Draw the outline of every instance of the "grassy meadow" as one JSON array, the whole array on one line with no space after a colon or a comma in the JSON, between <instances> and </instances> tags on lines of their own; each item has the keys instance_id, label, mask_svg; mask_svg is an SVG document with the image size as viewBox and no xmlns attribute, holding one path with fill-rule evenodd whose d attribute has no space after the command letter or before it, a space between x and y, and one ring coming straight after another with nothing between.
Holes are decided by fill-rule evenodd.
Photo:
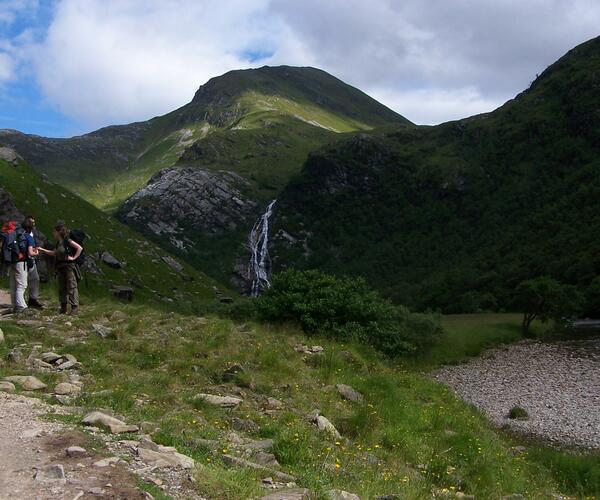
<instances>
[{"instance_id":1,"label":"grassy meadow","mask_svg":"<svg viewBox=\"0 0 600 500\"><path fill-rule=\"evenodd\" d=\"M23 368L6 363L6 353L15 346L41 344L45 350L74 354L84 365L85 393L73 403L86 409L109 408L132 423L151 420L161 428L153 437L160 444L172 445L197 460L194 475L198 492L209 498L241 499L261 496L260 476L250 470L226 467L221 456L237 452L228 439L236 418L255 423L255 431L240 434L254 439L273 438L274 452L284 471L297 476L299 484L324 499L327 489L338 488L356 493L366 500L391 493L410 499L471 494L478 498L496 498L517 493L529 498L550 498L553 493L591 497L600 494L600 458L550 449L535 443L525 443L527 453L515 455L511 448L524 442L493 427L478 411L458 400L450 391L429 379L423 372L441 363L457 362L489 346L519 339L517 315L470 315L443 318L448 336L423 360L389 362L365 345L343 344L321 338L306 338L296 327L237 322L217 315L160 311L143 303L126 304L90 296L80 317L72 318L69 327L49 309L40 318L44 325L33 329L9 321L1 322L7 341L0 348L0 375L23 373ZM196 398L198 392L232 394L238 391L244 401L235 411L211 407ZM334 423L344 438L338 441L321 433L306 418L316 408ZM341 383L350 385L366 396L363 404L341 400L334 386ZM115 338L103 340L92 332L91 323L100 323L114 328ZM323 355L303 355L293 349L297 343L324 346ZM282 401L283 408L269 416L261 410L268 396ZM244 370L226 383L223 378L224 371L237 362ZM39 376L51 385L56 381L52 373ZM217 447L207 447L205 438L219 442ZM43 293L51 300L52 290L47 286ZM78 423L79 415L67 420Z\"/></svg>"}]
</instances>

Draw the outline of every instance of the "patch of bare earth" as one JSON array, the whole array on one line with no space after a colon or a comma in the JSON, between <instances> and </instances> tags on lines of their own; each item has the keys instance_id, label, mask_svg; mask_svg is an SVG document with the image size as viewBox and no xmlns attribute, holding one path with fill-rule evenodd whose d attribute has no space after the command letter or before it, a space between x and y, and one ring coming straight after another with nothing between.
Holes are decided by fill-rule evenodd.
<instances>
[{"instance_id":1,"label":"patch of bare earth","mask_svg":"<svg viewBox=\"0 0 600 500\"><path fill-rule=\"evenodd\" d=\"M82 434L73 431L63 424L45 421L41 416L52 411L51 407L36 399L10 394L0 393L0 499L38 500L43 499L89 499L94 498L117 499L139 499L148 498L136 487L137 479L125 466L117 464L101 468L94 466L94 462L103 458L92 453L86 453L82 456L72 457L67 456L66 449L72 446L84 446L85 439Z\"/></svg>"}]
</instances>

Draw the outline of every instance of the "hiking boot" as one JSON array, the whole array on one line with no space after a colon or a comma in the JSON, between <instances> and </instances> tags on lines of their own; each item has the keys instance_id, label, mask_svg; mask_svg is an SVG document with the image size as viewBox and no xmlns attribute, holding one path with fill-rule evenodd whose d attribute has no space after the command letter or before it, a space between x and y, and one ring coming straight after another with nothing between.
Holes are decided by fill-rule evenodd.
<instances>
[{"instance_id":1,"label":"hiking boot","mask_svg":"<svg viewBox=\"0 0 600 500\"><path fill-rule=\"evenodd\" d=\"M44 309L44 307L42 303L41 303L36 299L30 299L28 304L30 308L31 307L38 309Z\"/></svg>"},{"instance_id":2,"label":"hiking boot","mask_svg":"<svg viewBox=\"0 0 600 500\"><path fill-rule=\"evenodd\" d=\"M67 314L68 310L67 308L67 304L61 304L60 313L61 314Z\"/></svg>"},{"instance_id":3,"label":"hiking boot","mask_svg":"<svg viewBox=\"0 0 600 500\"><path fill-rule=\"evenodd\" d=\"M78 315L78 306L72 306L69 315L74 316Z\"/></svg>"},{"instance_id":4,"label":"hiking boot","mask_svg":"<svg viewBox=\"0 0 600 500\"><path fill-rule=\"evenodd\" d=\"M17 307L16 309L15 307L14 313L15 315L19 315L24 314L27 312L28 308Z\"/></svg>"}]
</instances>

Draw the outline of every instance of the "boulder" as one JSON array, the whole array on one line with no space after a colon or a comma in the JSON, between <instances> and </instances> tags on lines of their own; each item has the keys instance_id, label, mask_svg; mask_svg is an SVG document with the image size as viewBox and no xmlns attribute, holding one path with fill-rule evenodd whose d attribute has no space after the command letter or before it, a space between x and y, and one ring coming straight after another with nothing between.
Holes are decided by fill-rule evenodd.
<instances>
[{"instance_id":1,"label":"boulder","mask_svg":"<svg viewBox=\"0 0 600 500\"><path fill-rule=\"evenodd\" d=\"M77 394L81 392L81 388L77 385L70 383L66 382L62 382L57 385L54 390L54 394L63 395L68 395Z\"/></svg>"},{"instance_id":2,"label":"boulder","mask_svg":"<svg viewBox=\"0 0 600 500\"><path fill-rule=\"evenodd\" d=\"M354 402L362 402L364 398L362 394L351 387L347 385L343 384L337 384L336 387L338 392L342 398Z\"/></svg>"},{"instance_id":3,"label":"boulder","mask_svg":"<svg viewBox=\"0 0 600 500\"><path fill-rule=\"evenodd\" d=\"M273 448L274 442L272 439L263 439L265 440L253 441L249 442L244 445L244 448L248 450L269 450Z\"/></svg>"},{"instance_id":4,"label":"boulder","mask_svg":"<svg viewBox=\"0 0 600 500\"><path fill-rule=\"evenodd\" d=\"M138 448L138 457L144 462L155 467L162 468L177 468L190 469L194 467L195 463L193 459L187 456L177 452L174 448L157 445L157 449L155 450L140 446Z\"/></svg>"},{"instance_id":5,"label":"boulder","mask_svg":"<svg viewBox=\"0 0 600 500\"><path fill-rule=\"evenodd\" d=\"M87 451L83 448L78 446L69 446L65 451L67 456L72 457L82 457L87 455Z\"/></svg>"},{"instance_id":6,"label":"boulder","mask_svg":"<svg viewBox=\"0 0 600 500\"><path fill-rule=\"evenodd\" d=\"M252 459L255 463L271 468L279 468L280 465L275 456L271 453L260 450L252 454Z\"/></svg>"},{"instance_id":7,"label":"boulder","mask_svg":"<svg viewBox=\"0 0 600 500\"><path fill-rule=\"evenodd\" d=\"M0 381L0 392L6 392L11 393L15 392L16 388L14 384L10 382L6 381Z\"/></svg>"},{"instance_id":8,"label":"boulder","mask_svg":"<svg viewBox=\"0 0 600 500\"><path fill-rule=\"evenodd\" d=\"M92 329L96 334L102 338L107 338L114 337L114 333L113 329L104 325L97 323L92 323Z\"/></svg>"},{"instance_id":9,"label":"boulder","mask_svg":"<svg viewBox=\"0 0 600 500\"><path fill-rule=\"evenodd\" d=\"M202 400L208 404L225 408L236 408L243 400L239 398L228 396L220 396L202 393L197 396L197 398Z\"/></svg>"},{"instance_id":10,"label":"boulder","mask_svg":"<svg viewBox=\"0 0 600 500\"><path fill-rule=\"evenodd\" d=\"M103 263L112 268L116 269L120 269L122 266L120 262L113 255L106 251L102 253L101 259Z\"/></svg>"},{"instance_id":11,"label":"boulder","mask_svg":"<svg viewBox=\"0 0 600 500\"><path fill-rule=\"evenodd\" d=\"M81 422L86 425L95 426L101 426L108 429L111 433L115 434L119 433L136 432L140 429L135 425L128 425L124 422L114 417L98 411L88 413Z\"/></svg>"},{"instance_id":12,"label":"boulder","mask_svg":"<svg viewBox=\"0 0 600 500\"><path fill-rule=\"evenodd\" d=\"M342 490L336 489L332 489L327 491L326 495L329 500L361 500L359 496L355 494Z\"/></svg>"},{"instance_id":13,"label":"boulder","mask_svg":"<svg viewBox=\"0 0 600 500\"><path fill-rule=\"evenodd\" d=\"M285 489L275 492L269 494L259 498L262 500L309 500L312 498L309 490L301 488L295 488L291 489Z\"/></svg>"},{"instance_id":14,"label":"boulder","mask_svg":"<svg viewBox=\"0 0 600 500\"><path fill-rule=\"evenodd\" d=\"M317 427L321 431L323 431L329 434L337 440L342 439L340 434L332 423L325 417L317 413L315 414L313 413L311 420Z\"/></svg>"},{"instance_id":15,"label":"boulder","mask_svg":"<svg viewBox=\"0 0 600 500\"><path fill-rule=\"evenodd\" d=\"M11 376L9 377L5 377L4 380L19 385L22 389L30 391L41 390L45 389L47 386L37 378L32 376Z\"/></svg>"}]
</instances>

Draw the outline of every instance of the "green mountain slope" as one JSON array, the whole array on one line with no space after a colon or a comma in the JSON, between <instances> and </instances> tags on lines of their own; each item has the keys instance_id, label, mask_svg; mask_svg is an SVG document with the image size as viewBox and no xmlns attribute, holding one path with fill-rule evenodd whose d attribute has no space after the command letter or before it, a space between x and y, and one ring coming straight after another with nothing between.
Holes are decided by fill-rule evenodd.
<instances>
[{"instance_id":1,"label":"green mountain slope","mask_svg":"<svg viewBox=\"0 0 600 500\"><path fill-rule=\"evenodd\" d=\"M83 229L90 237L85 243L87 256L94 261L100 273L86 272L87 280L80 285L83 292L87 296L107 295L114 285L134 288L134 301L162 303L176 301L183 307L197 307L200 302L209 303L216 300L213 281L189 266L173 262L168 254L116 220L60 186L44 179L34 170L23 162L15 166L0 159L0 191L8 194L9 202L21 212L35 214L39 230L51 237L53 224L59 219L64 219L69 227ZM107 251L122 263L122 269L116 269L106 266L98 255ZM7 215L2 211L0 217Z\"/></svg>"},{"instance_id":2,"label":"green mountain slope","mask_svg":"<svg viewBox=\"0 0 600 500\"><path fill-rule=\"evenodd\" d=\"M511 307L510 292L520 280L545 273L585 288L600 271L600 155L600 37L577 47L547 69L530 88L494 112L434 127L406 127L393 132L362 135L311 154L300 176L281 194L276 215L274 252L277 269L287 266L318 267L334 272L362 275L394 299L418 308L435 307L449 312ZM281 238L283 230L294 238Z\"/></svg>"},{"instance_id":3,"label":"green mountain slope","mask_svg":"<svg viewBox=\"0 0 600 500\"><path fill-rule=\"evenodd\" d=\"M410 123L402 117L360 91L318 69L281 66L229 72L208 82L199 89L190 103L168 114L143 122L107 127L83 136L66 139L52 139L27 135L11 130L0 131L0 140L13 147L34 167L101 208L113 210L138 189L157 171L175 164L188 147L216 132L244 135L242 131L262 129L265 135L277 137L283 126L290 137L285 146L293 153L291 158L283 157L283 172L300 167L295 158L329 141L336 133L370 129L392 123ZM278 169L282 159L267 155L264 168L268 170ZM230 169L248 170L243 160L230 162ZM306 133L307 124L315 130ZM194 159L188 155L188 162Z\"/></svg>"}]
</instances>

